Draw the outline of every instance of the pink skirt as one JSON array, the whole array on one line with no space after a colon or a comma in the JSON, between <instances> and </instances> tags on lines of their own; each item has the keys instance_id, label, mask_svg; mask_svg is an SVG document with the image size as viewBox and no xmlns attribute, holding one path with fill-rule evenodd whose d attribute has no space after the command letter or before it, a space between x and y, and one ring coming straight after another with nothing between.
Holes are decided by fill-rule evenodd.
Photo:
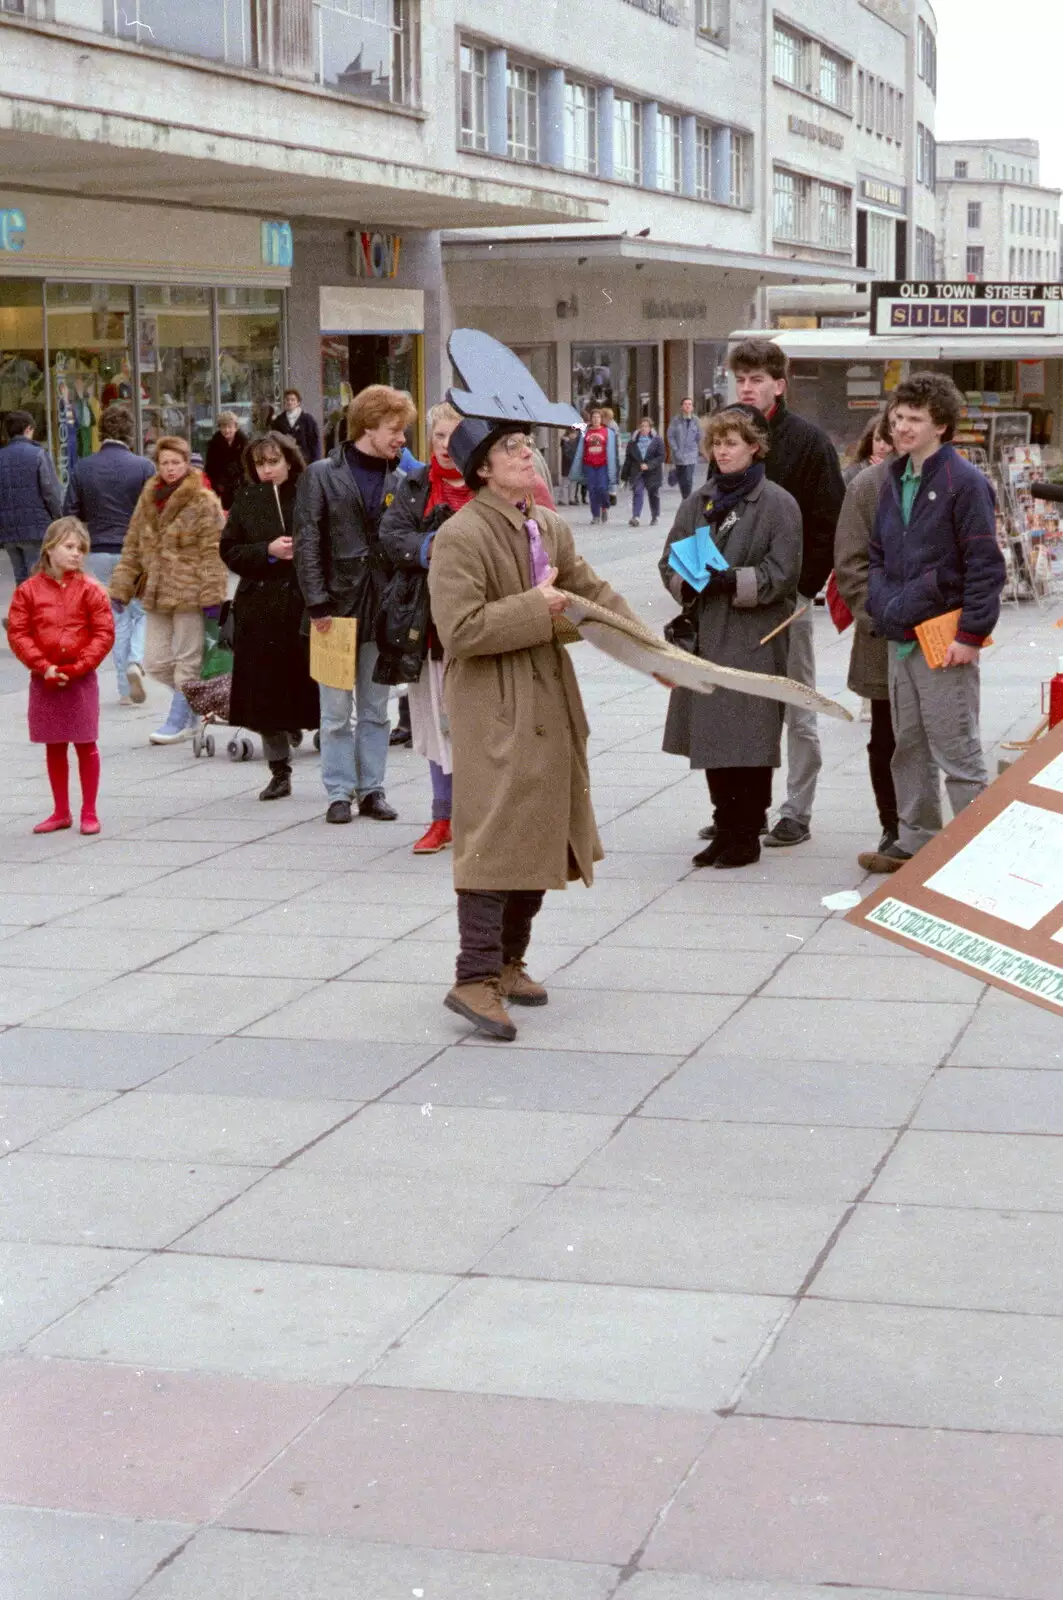
<instances>
[{"instance_id":1,"label":"pink skirt","mask_svg":"<svg viewBox=\"0 0 1063 1600\"><path fill-rule=\"evenodd\" d=\"M99 713L99 694L97 676L95 670L61 688L53 688L37 675L31 676L28 715L30 740L35 743L92 743L98 739Z\"/></svg>"}]
</instances>

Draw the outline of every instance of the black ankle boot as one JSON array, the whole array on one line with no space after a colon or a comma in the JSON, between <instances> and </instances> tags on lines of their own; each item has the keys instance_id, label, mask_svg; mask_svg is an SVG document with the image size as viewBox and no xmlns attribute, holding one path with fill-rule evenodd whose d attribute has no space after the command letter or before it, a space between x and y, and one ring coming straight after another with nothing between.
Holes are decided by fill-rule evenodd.
<instances>
[{"instance_id":1,"label":"black ankle boot","mask_svg":"<svg viewBox=\"0 0 1063 1600\"><path fill-rule=\"evenodd\" d=\"M271 777L269 782L260 794L259 799L263 801L268 801L291 796L291 767L288 761L270 762Z\"/></svg>"},{"instance_id":2,"label":"black ankle boot","mask_svg":"<svg viewBox=\"0 0 1063 1600\"><path fill-rule=\"evenodd\" d=\"M719 869L744 867L759 862L761 855L761 849L758 835L746 830L741 832L736 831L726 838L723 846L713 862L714 868Z\"/></svg>"}]
</instances>

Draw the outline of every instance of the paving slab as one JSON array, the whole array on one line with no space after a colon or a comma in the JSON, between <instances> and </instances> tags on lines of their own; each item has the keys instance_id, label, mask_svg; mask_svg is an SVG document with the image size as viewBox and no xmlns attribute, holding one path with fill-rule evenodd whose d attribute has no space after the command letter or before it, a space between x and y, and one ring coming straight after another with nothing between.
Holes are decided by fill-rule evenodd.
<instances>
[{"instance_id":1,"label":"paving slab","mask_svg":"<svg viewBox=\"0 0 1063 1600\"><path fill-rule=\"evenodd\" d=\"M887 958L858 955L829 955L798 950L765 985L763 994L772 997L908 1002L917 996L920 1001L955 1001L976 1003L985 990L986 985L959 971L938 962L925 961L920 969L917 989L913 987L913 970L908 957Z\"/></svg>"},{"instance_id":2,"label":"paving slab","mask_svg":"<svg viewBox=\"0 0 1063 1600\"><path fill-rule=\"evenodd\" d=\"M749 1380L738 1411L758 1415L1006 1433L1063 1434L1063 1392L1057 1378L1063 1362L1063 1318L903 1306L865 1305L805 1299L781 1333L767 1360Z\"/></svg>"},{"instance_id":3,"label":"paving slab","mask_svg":"<svg viewBox=\"0 0 1063 1600\"><path fill-rule=\"evenodd\" d=\"M0 942L0 967L50 967L71 972L89 971L118 972L137 970L168 955L195 936L185 931L139 931L110 929L105 939L86 938L84 930L52 924L45 927L34 928Z\"/></svg>"},{"instance_id":4,"label":"paving slab","mask_svg":"<svg viewBox=\"0 0 1063 1600\"><path fill-rule=\"evenodd\" d=\"M628 949L600 947L584 952L555 977L552 986L594 991L603 989L652 993L689 995L712 994L745 996L765 982L779 965L780 957L776 952L714 951L709 958L684 959L673 950L641 948L635 960Z\"/></svg>"},{"instance_id":5,"label":"paving slab","mask_svg":"<svg viewBox=\"0 0 1063 1600\"><path fill-rule=\"evenodd\" d=\"M210 1094L171 1095L152 1090L129 1093L36 1140L31 1149L56 1154L104 1156L215 1165L275 1166L339 1124L358 1109L358 1102L328 1101L289 1101Z\"/></svg>"},{"instance_id":6,"label":"paving slab","mask_svg":"<svg viewBox=\"0 0 1063 1600\"><path fill-rule=\"evenodd\" d=\"M380 1542L619 1565L631 1558L659 1509L677 1487L717 1422L705 1416L643 1407L564 1403L497 1396L363 1387L347 1392L270 1468L230 1504L220 1521L243 1528L338 1535Z\"/></svg>"},{"instance_id":7,"label":"paving slab","mask_svg":"<svg viewBox=\"0 0 1063 1600\"><path fill-rule=\"evenodd\" d=\"M1012 1600L1056 1600L1063 1561L1063 1523L1058 1515L1058 1485L1063 1474L1063 1440L787 1421L733 1418L716 1431L697 1467L651 1539L642 1564L729 1579L756 1579L901 1591L905 1593L1008 1597Z\"/></svg>"},{"instance_id":8,"label":"paving slab","mask_svg":"<svg viewBox=\"0 0 1063 1600\"><path fill-rule=\"evenodd\" d=\"M10 1600L52 1600L76 1596L78 1600L130 1600L161 1564L189 1538L189 1527L176 1523L137 1521L51 1510L8 1506L0 1508L0 1568Z\"/></svg>"},{"instance_id":9,"label":"paving slab","mask_svg":"<svg viewBox=\"0 0 1063 1600\"><path fill-rule=\"evenodd\" d=\"M245 1028L248 1037L310 1039L339 1041L353 1038L394 1043L447 1045L471 1032L470 1026L443 1007L444 987L414 983L331 982L317 986L301 985L308 992L286 1004L270 1008L268 1015Z\"/></svg>"},{"instance_id":10,"label":"paving slab","mask_svg":"<svg viewBox=\"0 0 1063 1600\"><path fill-rule=\"evenodd\" d=\"M580 1165L611 1137L617 1119L569 1113L526 1112L447 1106L378 1104L370 1106L295 1160L290 1169L297 1173L334 1174L389 1169L442 1178L450 1176L514 1183L556 1184L566 1182Z\"/></svg>"},{"instance_id":11,"label":"paving slab","mask_svg":"<svg viewBox=\"0 0 1063 1600\"><path fill-rule=\"evenodd\" d=\"M751 1000L713 1036L711 1054L735 1058L777 1055L784 1040L787 1058L854 1063L923 1063L934 1066L944 1058L972 1014L973 1007L958 1004L910 1002L903 1005L882 1001L789 999L759 997Z\"/></svg>"},{"instance_id":12,"label":"paving slab","mask_svg":"<svg viewBox=\"0 0 1063 1600\"><path fill-rule=\"evenodd\" d=\"M1063 1069L1063 1018L1047 1010L998 991L991 991L970 1021L948 1058L949 1065L975 1067L1009 1067L1018 1064L1026 1068L1042 1068ZM1016 1061L1016 1039L1022 1040L1021 1063Z\"/></svg>"},{"instance_id":13,"label":"paving slab","mask_svg":"<svg viewBox=\"0 0 1063 1600\"><path fill-rule=\"evenodd\" d=\"M235 1032L282 1009L316 987L312 980L270 979L267 984L253 978L136 973L104 982L95 974L91 992L65 1003L37 1009L37 1026L78 1029L115 1029L137 1033L169 1032L186 1033L201 1027L204 1032L219 1033Z\"/></svg>"},{"instance_id":14,"label":"paving slab","mask_svg":"<svg viewBox=\"0 0 1063 1600\"><path fill-rule=\"evenodd\" d=\"M954 1132L909 1131L902 1136L867 1196L872 1202L1000 1210L1014 1209L1063 1212L1063 1142L1056 1137L1043 1137Z\"/></svg>"},{"instance_id":15,"label":"paving slab","mask_svg":"<svg viewBox=\"0 0 1063 1600\"><path fill-rule=\"evenodd\" d=\"M817 1205L791 1201L717 1198L703 1204L670 1190L663 1196L569 1187L554 1193L481 1260L478 1270L486 1274L556 1281L638 1285L783 1296L796 1294L843 1214L842 1205Z\"/></svg>"},{"instance_id":16,"label":"paving slab","mask_svg":"<svg viewBox=\"0 0 1063 1600\"><path fill-rule=\"evenodd\" d=\"M195 1536L173 1564L157 1575L143 1592L143 1600L302 1600L377 1600L420 1595L436 1600L611 1600L619 1574L616 1567L367 1543L334 1537L258 1534L206 1527Z\"/></svg>"},{"instance_id":17,"label":"paving slab","mask_svg":"<svg viewBox=\"0 0 1063 1600\"><path fill-rule=\"evenodd\" d=\"M133 1266L142 1257L138 1251L0 1241L0 1350L16 1350L23 1342Z\"/></svg>"},{"instance_id":18,"label":"paving slab","mask_svg":"<svg viewBox=\"0 0 1063 1600\"><path fill-rule=\"evenodd\" d=\"M296 937L280 933L267 939L261 931L254 933L213 933L157 961L153 970L160 973L211 974L242 977L327 979L338 975L377 952L384 942L379 939L348 939L325 937Z\"/></svg>"},{"instance_id":19,"label":"paving slab","mask_svg":"<svg viewBox=\"0 0 1063 1600\"><path fill-rule=\"evenodd\" d=\"M592 1003L581 991L553 988L549 1007L527 1011L518 1018L519 1033L513 1049L600 1050L610 1052L688 1054L714 1035L742 1000L737 996L686 994L678 1005L674 995L597 989Z\"/></svg>"},{"instance_id":20,"label":"paving slab","mask_svg":"<svg viewBox=\"0 0 1063 1600\"><path fill-rule=\"evenodd\" d=\"M550 1191L539 1186L464 1180L451 1174L441 1178L381 1169L373 1172L345 1171L338 1185L336 1171L316 1175L291 1168L273 1174L180 1239L177 1248L188 1252L450 1274L469 1271L504 1234L543 1201Z\"/></svg>"},{"instance_id":21,"label":"paving slab","mask_svg":"<svg viewBox=\"0 0 1063 1600\"><path fill-rule=\"evenodd\" d=\"M896 1127L907 1122L932 1071L928 1065L915 1063L882 1064L803 1061L718 1059L701 1051L652 1092L643 1109L646 1116L698 1120L876 1127Z\"/></svg>"},{"instance_id":22,"label":"paving slab","mask_svg":"<svg viewBox=\"0 0 1063 1600\"><path fill-rule=\"evenodd\" d=\"M816 1296L877 1302L1058 1315L1063 1299L1063 1215L1032 1212L952 1209L876 1204L860 1206L842 1233L814 1285Z\"/></svg>"},{"instance_id":23,"label":"paving slab","mask_svg":"<svg viewBox=\"0 0 1063 1600\"><path fill-rule=\"evenodd\" d=\"M339 1390L326 1386L254 1382L238 1377L168 1372L75 1361L49 1361L13 1356L0 1364L0 1399L5 1419L5 1448L0 1458L0 1499L13 1504L127 1517L197 1523L217 1517L241 1487L323 1411Z\"/></svg>"},{"instance_id":24,"label":"paving slab","mask_svg":"<svg viewBox=\"0 0 1063 1600\"><path fill-rule=\"evenodd\" d=\"M387 1098L389 1102L559 1112L578 1112L623 1115L633 1110L658 1082L680 1065L681 1056L633 1055L578 1051L524 1049L519 1057L519 1071L514 1071L513 1054L508 1045L449 1046Z\"/></svg>"},{"instance_id":25,"label":"paving slab","mask_svg":"<svg viewBox=\"0 0 1063 1600\"><path fill-rule=\"evenodd\" d=\"M636 1572L622 1592L623 1600L912 1600L911 1591L906 1591L845 1587L844 1597L817 1585L719 1579L690 1574ZM930 1594L921 1591L917 1600L964 1600L958 1595Z\"/></svg>"},{"instance_id":26,"label":"paving slab","mask_svg":"<svg viewBox=\"0 0 1063 1600\"><path fill-rule=\"evenodd\" d=\"M79 996L88 996L118 974L116 969L66 972L44 968L12 968L0 966L0 1026L13 1027L49 1013L66 1002L75 1002Z\"/></svg>"},{"instance_id":27,"label":"paving slab","mask_svg":"<svg viewBox=\"0 0 1063 1600\"><path fill-rule=\"evenodd\" d=\"M184 1163L134 1161L92 1157L39 1154L22 1150L0 1161L0 1230L8 1240L43 1243L90 1244L148 1250L165 1245L261 1177L265 1169L235 1166L190 1168Z\"/></svg>"},{"instance_id":28,"label":"paving slab","mask_svg":"<svg viewBox=\"0 0 1063 1600\"><path fill-rule=\"evenodd\" d=\"M352 1384L449 1289L456 1279L440 1276L170 1254L150 1257L32 1341L27 1349L33 1355L101 1360L183 1371L228 1372L247 1377L331 1384Z\"/></svg>"},{"instance_id":29,"label":"paving slab","mask_svg":"<svg viewBox=\"0 0 1063 1600\"><path fill-rule=\"evenodd\" d=\"M10 1084L75 1087L89 1089L128 1089L144 1084L213 1042L211 1034L164 1034L140 1035L102 1030L84 1031L30 1027L21 1027L0 1033L0 1081Z\"/></svg>"},{"instance_id":30,"label":"paving slab","mask_svg":"<svg viewBox=\"0 0 1063 1600\"><path fill-rule=\"evenodd\" d=\"M585 1163L573 1180L579 1187L632 1190L643 1193L682 1194L708 1199L743 1196L800 1200L824 1204L854 1200L871 1180L876 1167L889 1146L891 1135L883 1130L824 1128L688 1122L641 1117L628 1121L606 1147Z\"/></svg>"},{"instance_id":31,"label":"paving slab","mask_svg":"<svg viewBox=\"0 0 1063 1600\"><path fill-rule=\"evenodd\" d=\"M415 1073L421 1064L439 1054L439 1047L351 1041L335 1042L231 1037L205 1043L203 1048L154 1080L153 1088L171 1094L210 1094L287 1099L362 1101L376 1098ZM426 1097L414 1095L419 1104Z\"/></svg>"},{"instance_id":32,"label":"paving slab","mask_svg":"<svg viewBox=\"0 0 1063 1600\"><path fill-rule=\"evenodd\" d=\"M985 1068L981 1070L944 1070L935 1075L915 1117L916 1127L1004 1133L1063 1134L1063 1071Z\"/></svg>"},{"instance_id":33,"label":"paving slab","mask_svg":"<svg viewBox=\"0 0 1063 1600\"><path fill-rule=\"evenodd\" d=\"M23 1086L0 1087L0 1154L8 1153L102 1105L111 1098L110 1093L61 1088L43 1088Z\"/></svg>"},{"instance_id":34,"label":"paving slab","mask_svg":"<svg viewBox=\"0 0 1063 1600\"><path fill-rule=\"evenodd\" d=\"M803 946L819 925L815 918L709 914L696 916L679 913L663 913L651 909L638 913L601 939L603 948L710 951L746 951L772 953L780 958Z\"/></svg>"}]
</instances>

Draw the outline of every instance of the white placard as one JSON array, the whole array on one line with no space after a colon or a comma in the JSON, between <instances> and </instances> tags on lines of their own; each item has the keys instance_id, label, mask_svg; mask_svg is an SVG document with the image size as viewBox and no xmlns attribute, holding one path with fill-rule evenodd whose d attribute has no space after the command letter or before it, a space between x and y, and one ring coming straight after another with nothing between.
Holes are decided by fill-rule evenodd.
<instances>
[{"instance_id":1,"label":"white placard","mask_svg":"<svg viewBox=\"0 0 1063 1600\"><path fill-rule=\"evenodd\" d=\"M938 872L926 881L926 888L1029 931L1063 900L1063 816L1017 800L1008 806Z\"/></svg>"},{"instance_id":2,"label":"white placard","mask_svg":"<svg viewBox=\"0 0 1063 1600\"><path fill-rule=\"evenodd\" d=\"M1063 755L1059 755L1047 764L1038 774L1029 780L1031 784L1059 793L1063 793Z\"/></svg>"}]
</instances>

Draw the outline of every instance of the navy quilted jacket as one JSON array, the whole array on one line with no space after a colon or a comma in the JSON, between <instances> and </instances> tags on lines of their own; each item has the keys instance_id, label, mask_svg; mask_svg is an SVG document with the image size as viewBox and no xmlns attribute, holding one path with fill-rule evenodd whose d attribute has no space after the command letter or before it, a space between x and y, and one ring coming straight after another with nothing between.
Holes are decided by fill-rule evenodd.
<instances>
[{"instance_id":1,"label":"navy quilted jacket","mask_svg":"<svg viewBox=\"0 0 1063 1600\"><path fill-rule=\"evenodd\" d=\"M62 514L62 492L56 472L46 451L27 438L17 437L0 450L0 544L41 541L48 526Z\"/></svg>"},{"instance_id":2,"label":"navy quilted jacket","mask_svg":"<svg viewBox=\"0 0 1063 1600\"><path fill-rule=\"evenodd\" d=\"M883 481L869 547L869 581L867 607L877 635L897 641L913 638L916 624L958 608L962 610L957 637L960 642L980 646L997 623L1005 574L1004 559L996 538L994 494L987 478L947 443L926 460L907 528L902 515L901 481L908 457L892 461Z\"/></svg>"}]
</instances>

